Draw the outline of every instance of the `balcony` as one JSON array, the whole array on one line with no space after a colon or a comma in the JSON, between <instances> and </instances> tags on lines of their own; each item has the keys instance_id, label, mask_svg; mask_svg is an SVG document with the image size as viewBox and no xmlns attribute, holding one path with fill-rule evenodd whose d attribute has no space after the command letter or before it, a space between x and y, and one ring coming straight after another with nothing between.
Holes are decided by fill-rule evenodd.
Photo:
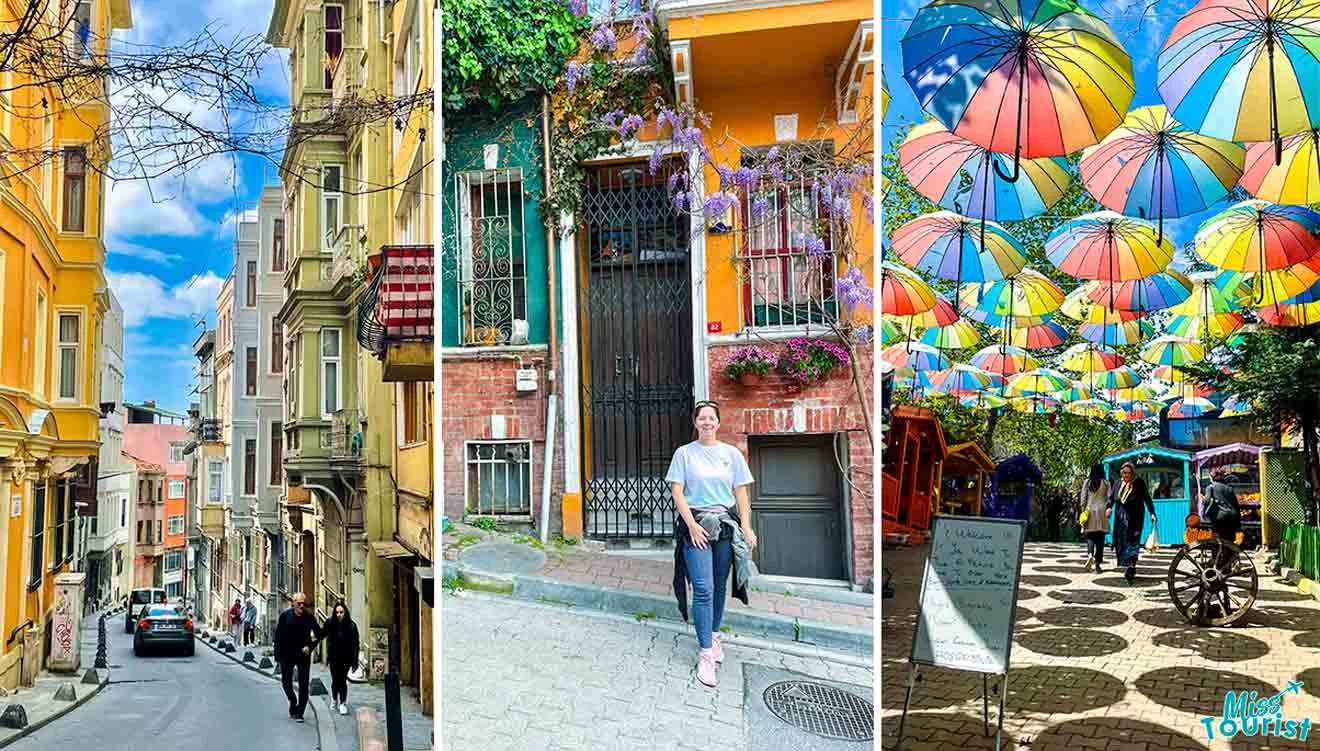
<instances>
[{"instance_id":1,"label":"balcony","mask_svg":"<svg viewBox=\"0 0 1320 751\"><path fill-rule=\"evenodd\" d=\"M200 527L203 535L213 540L225 540L228 532L227 525L227 510L223 504L217 503L208 503L201 506L200 511Z\"/></svg>"},{"instance_id":2,"label":"balcony","mask_svg":"<svg viewBox=\"0 0 1320 751\"><path fill-rule=\"evenodd\" d=\"M330 449L332 458L339 459L356 459L362 456L362 434L361 415L357 409L342 409L335 412L332 419Z\"/></svg>"},{"instance_id":3,"label":"balcony","mask_svg":"<svg viewBox=\"0 0 1320 751\"><path fill-rule=\"evenodd\" d=\"M328 238L332 257L328 280L333 285L339 284L341 280L352 277L357 271L358 248L364 235L362 225L349 224L342 226Z\"/></svg>"},{"instance_id":4,"label":"balcony","mask_svg":"<svg viewBox=\"0 0 1320 751\"><path fill-rule=\"evenodd\" d=\"M144 557L161 557L164 553L164 545L157 543L137 543L135 546L135 554Z\"/></svg>"},{"instance_id":5,"label":"balcony","mask_svg":"<svg viewBox=\"0 0 1320 751\"><path fill-rule=\"evenodd\" d=\"M358 303L358 343L383 361L383 381L390 382L430 380L434 377L433 362L434 355L433 274L434 248L430 245L383 246L380 253L370 258L371 282Z\"/></svg>"},{"instance_id":6,"label":"balcony","mask_svg":"<svg viewBox=\"0 0 1320 751\"><path fill-rule=\"evenodd\" d=\"M204 418L199 421L198 430L199 438L202 443L220 443L222 439L222 421L218 418Z\"/></svg>"},{"instance_id":7,"label":"balcony","mask_svg":"<svg viewBox=\"0 0 1320 751\"><path fill-rule=\"evenodd\" d=\"M361 76L362 70L358 62L362 53L362 47L344 47L342 53L336 58L332 72L331 105L332 109L337 111L353 102L357 97L362 85Z\"/></svg>"}]
</instances>

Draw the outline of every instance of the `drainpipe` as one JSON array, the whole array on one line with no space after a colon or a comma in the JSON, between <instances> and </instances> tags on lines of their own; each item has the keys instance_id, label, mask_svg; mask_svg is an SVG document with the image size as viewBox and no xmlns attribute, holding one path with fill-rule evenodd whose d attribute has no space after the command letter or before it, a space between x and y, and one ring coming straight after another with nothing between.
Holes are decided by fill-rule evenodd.
<instances>
[{"instance_id":1,"label":"drainpipe","mask_svg":"<svg viewBox=\"0 0 1320 751\"><path fill-rule=\"evenodd\" d=\"M557 217L547 217L545 242L547 258L548 320L548 358L546 370L550 386L548 400L542 493L542 505L540 539L543 545L547 543L556 428L559 381L555 375L558 359L556 287L556 242L558 235L559 223ZM552 185L550 129L551 123L549 95L542 93L542 130L544 193L548 194Z\"/></svg>"}]
</instances>

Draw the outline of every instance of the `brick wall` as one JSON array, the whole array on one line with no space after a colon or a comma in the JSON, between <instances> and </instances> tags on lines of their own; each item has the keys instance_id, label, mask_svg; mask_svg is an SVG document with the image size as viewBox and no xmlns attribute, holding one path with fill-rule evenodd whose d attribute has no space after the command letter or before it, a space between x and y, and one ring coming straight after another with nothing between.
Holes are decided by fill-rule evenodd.
<instances>
[{"instance_id":1,"label":"brick wall","mask_svg":"<svg viewBox=\"0 0 1320 751\"><path fill-rule=\"evenodd\" d=\"M863 584L874 573L874 534L873 530L874 486L873 457L864 429L865 424L849 367L837 369L829 378L797 391L792 380L773 372L767 374L760 385L745 387L727 378L723 371L729 357L738 345L716 345L709 349L711 398L720 403L722 419L721 438L747 452L748 435L846 432L850 472L853 575L855 583ZM860 368L864 378L863 388L874 421L874 400L871 378L873 371L873 350L859 352ZM774 345L761 345L774 350Z\"/></svg>"},{"instance_id":2,"label":"brick wall","mask_svg":"<svg viewBox=\"0 0 1320 751\"><path fill-rule=\"evenodd\" d=\"M505 439L529 439L533 444L532 484L533 488L532 509L534 518L539 522L546 429L548 383L545 378L546 350L521 354L523 367L534 368L540 373L538 392L521 394L515 390L515 372L519 366L518 357L495 353L444 355L442 374L442 423L440 427L444 456L443 509L452 521L464 518L465 441L492 440L492 415L505 416ZM551 518L549 528L551 536L562 530L560 499L563 491L563 428L561 419L556 439L551 488Z\"/></svg>"}]
</instances>

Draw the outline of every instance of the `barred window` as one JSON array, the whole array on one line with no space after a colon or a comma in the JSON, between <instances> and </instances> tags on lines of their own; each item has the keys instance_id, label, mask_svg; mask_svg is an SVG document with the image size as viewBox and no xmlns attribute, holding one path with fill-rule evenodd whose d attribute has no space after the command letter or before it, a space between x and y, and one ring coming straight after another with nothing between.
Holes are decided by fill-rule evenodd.
<instances>
[{"instance_id":1,"label":"barred window","mask_svg":"<svg viewBox=\"0 0 1320 751\"><path fill-rule=\"evenodd\" d=\"M527 441L468 442L465 470L466 476L466 503L469 508L475 508L478 514L529 514L531 509L532 489L532 472L531 443Z\"/></svg>"},{"instance_id":2,"label":"barred window","mask_svg":"<svg viewBox=\"0 0 1320 751\"><path fill-rule=\"evenodd\" d=\"M494 345L527 343L527 265L522 169L513 168L458 173L456 180L456 198L459 216L458 239L458 293L463 344L468 345Z\"/></svg>"}]
</instances>

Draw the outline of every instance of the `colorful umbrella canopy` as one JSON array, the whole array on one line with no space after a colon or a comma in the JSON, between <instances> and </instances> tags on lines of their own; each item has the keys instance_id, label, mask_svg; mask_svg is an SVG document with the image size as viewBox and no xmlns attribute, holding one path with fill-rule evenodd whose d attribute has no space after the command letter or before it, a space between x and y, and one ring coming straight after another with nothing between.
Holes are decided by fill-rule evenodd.
<instances>
[{"instance_id":1,"label":"colorful umbrella canopy","mask_svg":"<svg viewBox=\"0 0 1320 751\"><path fill-rule=\"evenodd\" d=\"M1089 192L1105 207L1125 215L1157 220L1158 237L1163 240L1163 219L1186 216L1206 209L1225 197L1241 176L1246 151L1239 145L1197 133L1176 122L1162 105L1137 108L1128 113L1122 125L1111 133L1099 144L1086 150L1081 158L1079 173Z\"/></svg>"},{"instance_id":2,"label":"colorful umbrella canopy","mask_svg":"<svg viewBox=\"0 0 1320 751\"><path fill-rule=\"evenodd\" d=\"M892 248L899 258L914 268L940 278L977 283L1001 280L1022 270L1026 262L1025 254L1016 239L995 222L984 222L983 229L978 222L948 211L943 211L919 216L900 227L893 235Z\"/></svg>"},{"instance_id":3,"label":"colorful umbrella canopy","mask_svg":"<svg viewBox=\"0 0 1320 751\"><path fill-rule=\"evenodd\" d=\"M902 333L889 316L882 315L880 327L880 342L882 346L887 345L903 337Z\"/></svg>"},{"instance_id":4,"label":"colorful umbrella canopy","mask_svg":"<svg viewBox=\"0 0 1320 751\"><path fill-rule=\"evenodd\" d=\"M1270 142L1247 144L1244 172L1239 184L1254 197L1276 203L1306 205L1320 203L1320 129L1312 129L1283 139L1281 160L1276 164L1274 143Z\"/></svg>"},{"instance_id":5,"label":"colorful umbrella canopy","mask_svg":"<svg viewBox=\"0 0 1320 751\"><path fill-rule=\"evenodd\" d=\"M925 281L916 273L902 266L888 262L882 262L882 288L881 292L882 314L905 316L912 316L929 310L936 305L936 294Z\"/></svg>"},{"instance_id":6,"label":"colorful umbrella canopy","mask_svg":"<svg viewBox=\"0 0 1320 751\"><path fill-rule=\"evenodd\" d=\"M1192 274L1188 277L1191 284L1191 292L1186 300L1168 309L1170 315L1180 316L1201 317L1234 312L1249 304L1251 297L1251 288L1246 277L1238 272L1225 271L1214 273L1201 272Z\"/></svg>"},{"instance_id":7,"label":"colorful umbrella canopy","mask_svg":"<svg viewBox=\"0 0 1320 751\"><path fill-rule=\"evenodd\" d=\"M963 285L958 296L963 307L1002 317L1035 317L1053 313L1063 301L1064 294L1052 281L1033 269L1024 268L1018 274L1002 280L978 284Z\"/></svg>"},{"instance_id":8,"label":"colorful umbrella canopy","mask_svg":"<svg viewBox=\"0 0 1320 751\"><path fill-rule=\"evenodd\" d=\"M980 392L973 394L964 394L959 396L959 401L963 406L971 408L989 409L993 409L1001 407L1008 403L1006 398L991 393Z\"/></svg>"},{"instance_id":9,"label":"colorful umbrella canopy","mask_svg":"<svg viewBox=\"0 0 1320 751\"><path fill-rule=\"evenodd\" d=\"M1316 25L1320 20L1320 10L1314 2L1269 0L1201 0L1174 25L1158 58L1158 88L1173 117L1198 133L1231 141L1275 141L1276 163L1280 160L1282 138L1320 125L1320 89L1313 84L1320 79L1320 44L1317 40Z\"/></svg>"},{"instance_id":10,"label":"colorful umbrella canopy","mask_svg":"<svg viewBox=\"0 0 1320 751\"><path fill-rule=\"evenodd\" d=\"M1111 281L1130 281L1145 278L1168 267L1173 258L1175 250L1171 242L1159 236L1151 222L1135 219L1110 211L1101 211L1080 216L1066 221L1052 232L1045 244L1045 252L1049 261L1065 273L1080 279Z\"/></svg>"},{"instance_id":11,"label":"colorful umbrella canopy","mask_svg":"<svg viewBox=\"0 0 1320 751\"><path fill-rule=\"evenodd\" d=\"M1187 337L1218 338L1228 336L1240 328L1244 322L1242 315L1235 313L1224 313L1200 317L1190 316L1170 316L1165 323L1165 330L1174 336Z\"/></svg>"},{"instance_id":12,"label":"colorful umbrella canopy","mask_svg":"<svg viewBox=\"0 0 1320 751\"><path fill-rule=\"evenodd\" d=\"M1188 278L1180 272L1170 269L1139 280L1120 282L1092 281L1084 284L1086 297L1092 302L1111 307L1116 310L1144 313L1167 309L1184 301L1191 295L1192 284Z\"/></svg>"},{"instance_id":13,"label":"colorful umbrella canopy","mask_svg":"<svg viewBox=\"0 0 1320 751\"><path fill-rule=\"evenodd\" d=\"M1115 416L1115 411L1111 406L1102 401L1094 399L1085 399L1066 404L1064 408L1068 413L1086 417L1101 419Z\"/></svg>"},{"instance_id":14,"label":"colorful umbrella canopy","mask_svg":"<svg viewBox=\"0 0 1320 751\"><path fill-rule=\"evenodd\" d=\"M1118 322L1102 323L1083 323L1078 329L1078 336L1088 341L1108 346L1129 346L1137 344L1154 333L1154 329L1150 322L1144 319L1137 319Z\"/></svg>"},{"instance_id":15,"label":"colorful umbrella canopy","mask_svg":"<svg viewBox=\"0 0 1320 751\"><path fill-rule=\"evenodd\" d=\"M1053 394L1054 398L1066 403L1072 403L1081 401L1092 400L1095 396L1095 391L1093 387L1085 383L1078 381L1073 381L1069 387Z\"/></svg>"},{"instance_id":16,"label":"colorful umbrella canopy","mask_svg":"<svg viewBox=\"0 0 1320 751\"><path fill-rule=\"evenodd\" d=\"M1038 368L1040 364L1038 360L1025 350L1018 347L999 344L984 347L972 356L970 362L988 373L1006 376L1012 375Z\"/></svg>"},{"instance_id":17,"label":"colorful umbrella canopy","mask_svg":"<svg viewBox=\"0 0 1320 751\"><path fill-rule=\"evenodd\" d=\"M1257 307L1271 305L1289 300L1294 297L1303 294L1320 280L1320 255L1307 261L1278 270L1251 275L1248 279L1251 290L1250 304Z\"/></svg>"},{"instance_id":18,"label":"colorful umbrella canopy","mask_svg":"<svg viewBox=\"0 0 1320 751\"><path fill-rule=\"evenodd\" d=\"M989 374L977 367L965 364L955 364L951 368L931 373L931 379L935 391L942 393L965 393L976 392L989 387L992 383L992 379Z\"/></svg>"},{"instance_id":19,"label":"colorful umbrella canopy","mask_svg":"<svg viewBox=\"0 0 1320 751\"><path fill-rule=\"evenodd\" d=\"M977 345L981 341L981 336L977 329L968 322L960 319L946 326L941 327L929 328L922 334L919 341L924 344L932 346L938 349L949 350L966 349Z\"/></svg>"},{"instance_id":20,"label":"colorful umbrella canopy","mask_svg":"<svg viewBox=\"0 0 1320 751\"><path fill-rule=\"evenodd\" d=\"M1019 177L1020 158L1062 156L1096 143L1120 124L1134 94L1131 59L1105 23L1070 0L1035 0L1031 2L987 4L976 0L940 0L918 10L901 43L904 74L922 107L955 134L994 152L1014 153L1013 173L1000 175L1012 183Z\"/></svg>"},{"instance_id":21,"label":"colorful umbrella canopy","mask_svg":"<svg viewBox=\"0 0 1320 751\"><path fill-rule=\"evenodd\" d=\"M1320 301L1320 281L1300 293L1289 298L1283 302L1290 304L1302 304Z\"/></svg>"},{"instance_id":22,"label":"colorful umbrella canopy","mask_svg":"<svg viewBox=\"0 0 1320 751\"><path fill-rule=\"evenodd\" d=\"M1103 304L1094 302L1089 298L1094 282L1089 282L1079 285L1069 292L1058 310L1066 316L1085 323L1112 323L1130 321L1143 317L1144 313L1111 309Z\"/></svg>"},{"instance_id":23,"label":"colorful umbrella canopy","mask_svg":"<svg viewBox=\"0 0 1320 751\"><path fill-rule=\"evenodd\" d=\"M1063 352L1060 363L1061 368L1080 373L1093 373L1108 370L1124 364L1124 357L1113 350L1087 342L1082 342L1071 346Z\"/></svg>"},{"instance_id":24,"label":"colorful umbrella canopy","mask_svg":"<svg viewBox=\"0 0 1320 751\"><path fill-rule=\"evenodd\" d=\"M996 173L1011 172L1012 157L995 153L950 132L938 122L927 122L913 127L898 150L899 163L910 183L917 191L941 207L965 216L1003 221L1016 221L1036 216L1047 210L1061 198L1072 180L1066 158L1058 157L1023 160L1021 164L1021 179L1009 183Z\"/></svg>"},{"instance_id":25,"label":"colorful umbrella canopy","mask_svg":"<svg viewBox=\"0 0 1320 751\"><path fill-rule=\"evenodd\" d=\"M1069 337L1068 329L1053 321L1048 321L1043 323L1027 327L1011 328L1007 330L1007 336L1001 336L1001 341L1030 350L1051 348L1062 345Z\"/></svg>"},{"instance_id":26,"label":"colorful umbrella canopy","mask_svg":"<svg viewBox=\"0 0 1320 751\"><path fill-rule=\"evenodd\" d=\"M1126 406L1123 411L1122 419L1127 422L1136 422L1142 420L1154 418L1158 416L1164 405L1160 402L1136 401Z\"/></svg>"},{"instance_id":27,"label":"colorful umbrella canopy","mask_svg":"<svg viewBox=\"0 0 1320 751\"><path fill-rule=\"evenodd\" d=\"M1053 319L1053 313L1030 316L1003 315L973 307L964 307L968 304L965 299L960 296L960 300L964 306L962 312L962 317L974 321L996 328L1015 328L1035 326L1046 323Z\"/></svg>"},{"instance_id":28,"label":"colorful umbrella canopy","mask_svg":"<svg viewBox=\"0 0 1320 751\"><path fill-rule=\"evenodd\" d=\"M1057 412L1060 406L1059 401L1046 397L1033 397L1012 398L1009 403L1015 411L1036 414L1049 414Z\"/></svg>"},{"instance_id":29,"label":"colorful umbrella canopy","mask_svg":"<svg viewBox=\"0 0 1320 751\"><path fill-rule=\"evenodd\" d=\"M1187 418L1200 416L1217 409L1216 405L1208 399L1197 396L1186 396L1174 402L1170 405L1168 414L1170 418Z\"/></svg>"},{"instance_id":30,"label":"colorful umbrella canopy","mask_svg":"<svg viewBox=\"0 0 1320 751\"><path fill-rule=\"evenodd\" d=\"M1205 356L1205 348L1196 340L1166 335L1156 338L1142 348L1140 355L1143 360L1157 366L1184 366L1202 361Z\"/></svg>"},{"instance_id":31,"label":"colorful umbrella canopy","mask_svg":"<svg viewBox=\"0 0 1320 751\"><path fill-rule=\"evenodd\" d=\"M941 370L950 366L948 358L936 349L927 345L916 343L897 343L882 350L881 358L897 368L904 367L918 371L927 370Z\"/></svg>"},{"instance_id":32,"label":"colorful umbrella canopy","mask_svg":"<svg viewBox=\"0 0 1320 751\"><path fill-rule=\"evenodd\" d=\"M1134 402L1153 400L1163 392L1154 388L1151 381L1145 381L1134 386L1125 388L1102 390L1105 397L1121 404L1130 404Z\"/></svg>"},{"instance_id":33,"label":"colorful umbrella canopy","mask_svg":"<svg viewBox=\"0 0 1320 751\"><path fill-rule=\"evenodd\" d=\"M1234 398L1229 398L1224 401L1220 417L1235 417L1244 416L1250 414L1253 410L1251 403L1245 400Z\"/></svg>"},{"instance_id":34,"label":"colorful umbrella canopy","mask_svg":"<svg viewBox=\"0 0 1320 751\"><path fill-rule=\"evenodd\" d=\"M1251 273L1280 270L1312 259L1320 254L1320 214L1302 206L1271 204L1261 200L1251 199L1225 209L1202 224L1195 237L1195 252L1207 263L1221 269Z\"/></svg>"},{"instance_id":35,"label":"colorful umbrella canopy","mask_svg":"<svg viewBox=\"0 0 1320 751\"><path fill-rule=\"evenodd\" d=\"M1139 374L1129 366L1124 365L1092 375L1092 385L1096 388L1108 390L1133 388L1142 382Z\"/></svg>"},{"instance_id":36,"label":"colorful umbrella canopy","mask_svg":"<svg viewBox=\"0 0 1320 751\"><path fill-rule=\"evenodd\" d=\"M936 292L935 297L935 305L928 310L909 317L899 323L899 328L911 332L918 328L935 328L949 325L959 320L959 315L947 298Z\"/></svg>"},{"instance_id":37,"label":"colorful umbrella canopy","mask_svg":"<svg viewBox=\"0 0 1320 751\"><path fill-rule=\"evenodd\" d=\"M1262 322L1277 327L1295 327L1308 326L1320 322L1320 303L1313 302L1299 305L1280 304L1258 309L1256 313Z\"/></svg>"},{"instance_id":38,"label":"colorful umbrella canopy","mask_svg":"<svg viewBox=\"0 0 1320 751\"><path fill-rule=\"evenodd\" d=\"M1036 395L1052 395L1070 387L1071 381L1066 375L1056 370L1038 367L1015 376L1009 379L1007 385L1008 393L1015 396Z\"/></svg>"}]
</instances>

